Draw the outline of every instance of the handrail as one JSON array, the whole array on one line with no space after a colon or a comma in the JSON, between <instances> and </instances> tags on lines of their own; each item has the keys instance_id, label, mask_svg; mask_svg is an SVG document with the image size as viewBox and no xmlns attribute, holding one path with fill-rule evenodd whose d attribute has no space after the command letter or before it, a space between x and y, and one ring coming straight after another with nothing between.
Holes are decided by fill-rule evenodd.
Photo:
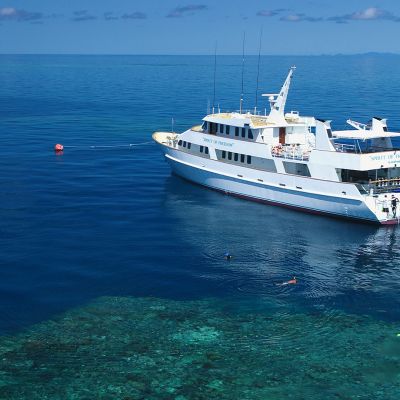
<instances>
[{"instance_id":1,"label":"handrail","mask_svg":"<svg viewBox=\"0 0 400 400\"><path fill-rule=\"evenodd\" d=\"M299 145L291 146L289 149L288 146L277 145L277 146L272 147L271 151L271 155L274 157L289 159L307 161L309 158L310 154L310 150L303 150Z\"/></svg>"},{"instance_id":2,"label":"handrail","mask_svg":"<svg viewBox=\"0 0 400 400\"><path fill-rule=\"evenodd\" d=\"M371 180L370 179L369 184L375 184L377 185L385 183L396 183L400 185L400 177L397 177L393 178L384 178L375 180Z\"/></svg>"},{"instance_id":3,"label":"handrail","mask_svg":"<svg viewBox=\"0 0 400 400\"><path fill-rule=\"evenodd\" d=\"M356 140L357 146L352 144L338 143L334 143L334 146L336 150L337 151L346 153L346 152L350 153L363 154L375 153L380 152L399 151L400 147L392 146L394 147L372 146L371 146L363 148L361 147L359 142L360 141Z\"/></svg>"},{"instance_id":4,"label":"handrail","mask_svg":"<svg viewBox=\"0 0 400 400\"><path fill-rule=\"evenodd\" d=\"M336 151L343 152L352 152L357 153L357 149L355 145L350 144L338 143L334 143L334 148L335 146Z\"/></svg>"},{"instance_id":5,"label":"handrail","mask_svg":"<svg viewBox=\"0 0 400 400\"><path fill-rule=\"evenodd\" d=\"M400 191L400 177L396 178L378 181L371 181L368 183L354 183L362 194L372 194L387 193L393 191Z\"/></svg>"}]
</instances>

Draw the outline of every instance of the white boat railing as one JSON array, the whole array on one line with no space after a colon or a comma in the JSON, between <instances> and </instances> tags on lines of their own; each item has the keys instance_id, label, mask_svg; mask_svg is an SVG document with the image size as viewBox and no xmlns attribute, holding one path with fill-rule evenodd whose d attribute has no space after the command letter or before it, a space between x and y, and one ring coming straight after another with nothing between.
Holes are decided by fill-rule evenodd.
<instances>
[{"instance_id":1,"label":"white boat railing","mask_svg":"<svg viewBox=\"0 0 400 400\"><path fill-rule=\"evenodd\" d=\"M338 152L348 153L365 154L375 153L379 152L394 151L400 150L400 146L390 146L392 147L384 146L360 146L359 142L357 140L356 142L357 144L334 143L335 150Z\"/></svg>"},{"instance_id":2,"label":"white boat railing","mask_svg":"<svg viewBox=\"0 0 400 400\"><path fill-rule=\"evenodd\" d=\"M378 194L383 193L396 192L400 191L400 177L394 177L396 178L380 179L363 183L355 183L361 194Z\"/></svg>"},{"instance_id":3,"label":"white boat railing","mask_svg":"<svg viewBox=\"0 0 400 400\"><path fill-rule=\"evenodd\" d=\"M310 154L310 150L302 148L301 145L294 144L292 145L279 145L272 147L271 152L272 156L275 157L294 160L308 161Z\"/></svg>"},{"instance_id":4,"label":"white boat railing","mask_svg":"<svg viewBox=\"0 0 400 400\"><path fill-rule=\"evenodd\" d=\"M334 146L337 152L352 153L361 153L361 149L357 148L358 147L352 144L336 143L334 143Z\"/></svg>"}]
</instances>

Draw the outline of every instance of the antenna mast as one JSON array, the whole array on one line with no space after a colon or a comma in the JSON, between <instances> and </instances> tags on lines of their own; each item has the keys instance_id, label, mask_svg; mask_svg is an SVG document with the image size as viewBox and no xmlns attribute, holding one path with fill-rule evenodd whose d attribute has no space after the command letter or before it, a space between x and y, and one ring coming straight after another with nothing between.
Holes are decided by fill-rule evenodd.
<instances>
[{"instance_id":1,"label":"antenna mast","mask_svg":"<svg viewBox=\"0 0 400 400\"><path fill-rule=\"evenodd\" d=\"M244 93L243 95L244 89L244 65L245 57L244 59L245 43L245 31L243 34L243 38L242 55L242 73L241 88L240 107L240 114L242 113L243 103L243 99Z\"/></svg>"},{"instance_id":2,"label":"antenna mast","mask_svg":"<svg viewBox=\"0 0 400 400\"><path fill-rule=\"evenodd\" d=\"M255 104L254 113L256 116L258 103L258 98L259 80L260 61L261 52L261 48L262 38L263 29L261 28L260 32L259 47L258 59L257 76L256 87L255 100Z\"/></svg>"},{"instance_id":3,"label":"antenna mast","mask_svg":"<svg viewBox=\"0 0 400 400\"><path fill-rule=\"evenodd\" d=\"M214 62L214 74L213 91L213 95L212 110L212 114L214 114L215 107L215 103L216 85L216 74L217 56L217 41L215 44Z\"/></svg>"}]
</instances>

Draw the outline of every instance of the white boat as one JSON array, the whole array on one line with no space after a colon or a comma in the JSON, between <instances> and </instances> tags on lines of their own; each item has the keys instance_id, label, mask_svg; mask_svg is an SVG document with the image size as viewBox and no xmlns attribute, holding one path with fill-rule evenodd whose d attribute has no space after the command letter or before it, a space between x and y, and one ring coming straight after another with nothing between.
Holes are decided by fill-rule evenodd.
<instances>
[{"instance_id":1,"label":"white boat","mask_svg":"<svg viewBox=\"0 0 400 400\"><path fill-rule=\"evenodd\" d=\"M400 195L400 148L395 146L392 139L400 137L400 133L388 131L385 119L375 118L368 125L349 120L347 121L354 129L332 132L330 122L302 116L296 110L285 114L285 105L294 69L292 66L279 94L267 94L271 112L261 115L257 112L214 112L204 117L202 125L195 126L179 134L172 132L155 132L152 137L160 146L174 174L196 183L235 196L259 202L282 206L309 212L382 224L399 224L400 204L396 211Z\"/></svg>"}]
</instances>

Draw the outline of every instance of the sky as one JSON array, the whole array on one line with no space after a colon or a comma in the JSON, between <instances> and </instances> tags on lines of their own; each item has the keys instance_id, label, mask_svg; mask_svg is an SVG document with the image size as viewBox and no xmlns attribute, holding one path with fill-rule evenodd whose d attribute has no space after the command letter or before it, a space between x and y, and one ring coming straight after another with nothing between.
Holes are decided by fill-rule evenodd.
<instances>
[{"instance_id":1,"label":"sky","mask_svg":"<svg viewBox=\"0 0 400 400\"><path fill-rule=\"evenodd\" d=\"M257 54L260 33L262 29L262 54L285 55L349 54L371 52L381 52L400 53L400 0L301 0L145 0L0 0L0 54L175 54L189 55L213 53L217 41L219 54L241 54L243 32L246 36L246 54Z\"/></svg>"}]
</instances>

